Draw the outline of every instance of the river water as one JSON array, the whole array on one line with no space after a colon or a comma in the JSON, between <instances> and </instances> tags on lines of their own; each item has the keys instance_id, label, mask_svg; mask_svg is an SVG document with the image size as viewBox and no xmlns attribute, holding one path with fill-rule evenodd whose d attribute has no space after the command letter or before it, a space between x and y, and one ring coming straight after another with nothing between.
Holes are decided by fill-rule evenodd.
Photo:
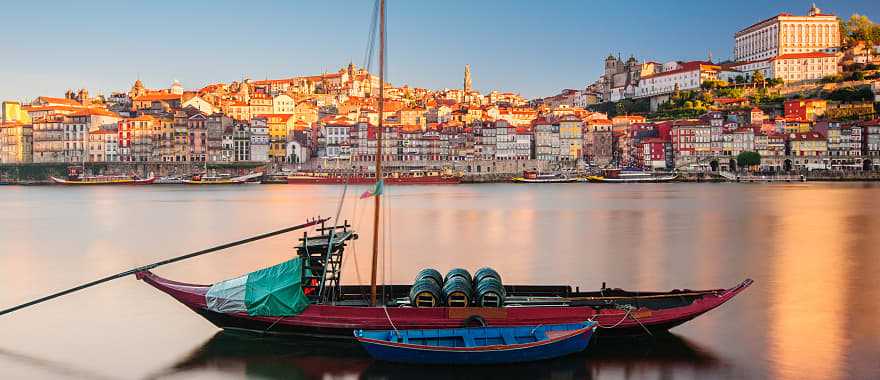
<instances>
[{"instance_id":1,"label":"river water","mask_svg":"<svg viewBox=\"0 0 880 380\"><path fill-rule=\"evenodd\" d=\"M803 183L771 185L742 184L526 185L507 184L387 187L385 250L380 280L407 283L421 267L495 267L507 283L570 284L587 290L607 286L644 290L695 289L729 287L751 277L756 283L732 301L672 331L672 336L599 343L580 355L529 365L476 368L425 368L376 363L348 346L297 343L223 333L166 295L129 277L0 317L0 378L171 378L214 378L373 379L441 378L656 379L757 378L808 379L880 378L880 185ZM335 215L341 186L243 185L202 188L169 186L72 188L56 187L0 187L0 309L132 267L302 222L307 217ZM232 277L290 258L297 235L283 236L157 269L159 275L186 282L207 283ZM356 200L365 187L350 188L341 214L355 225L362 236L347 253L344 283L368 281L372 202Z\"/></svg>"}]
</instances>

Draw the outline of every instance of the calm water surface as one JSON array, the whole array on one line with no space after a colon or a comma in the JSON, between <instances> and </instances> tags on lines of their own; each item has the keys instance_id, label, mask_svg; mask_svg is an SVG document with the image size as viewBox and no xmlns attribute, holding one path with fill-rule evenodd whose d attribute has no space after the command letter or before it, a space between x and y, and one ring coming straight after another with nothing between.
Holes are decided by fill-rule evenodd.
<instances>
[{"instance_id":1,"label":"calm water surface","mask_svg":"<svg viewBox=\"0 0 880 380\"><path fill-rule=\"evenodd\" d=\"M437 268L494 266L508 283L570 284L590 289L607 286L646 290L729 287L749 277L757 283L729 303L674 330L672 336L634 341L599 342L583 354L548 362L517 366L453 369L411 367L376 363L348 346L289 342L222 333L177 302L133 278L122 279L0 318L0 378L273 378L374 379L442 378L663 379L747 378L815 379L880 378L880 185L807 183L786 185L690 184L602 185L580 184L544 186L491 185L388 188L386 221L391 227L385 239L384 282L408 282L423 266ZM85 281L205 247L296 224L308 217L334 215L342 187L275 185L250 185L234 187L195 188L158 186L122 188L0 187L0 307L20 303ZM187 282L213 283L290 258L297 235L284 236L158 269L159 275ZM350 190L341 215L353 221L362 237L349 252L344 271L346 283L368 280L371 202L355 201L361 187Z\"/></svg>"}]
</instances>

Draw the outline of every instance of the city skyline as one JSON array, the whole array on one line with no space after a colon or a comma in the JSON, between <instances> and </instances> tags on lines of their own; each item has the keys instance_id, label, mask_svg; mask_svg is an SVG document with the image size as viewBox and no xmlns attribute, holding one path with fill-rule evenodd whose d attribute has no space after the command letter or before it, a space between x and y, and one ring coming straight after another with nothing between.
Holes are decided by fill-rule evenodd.
<instances>
[{"instance_id":1,"label":"city skyline","mask_svg":"<svg viewBox=\"0 0 880 380\"><path fill-rule=\"evenodd\" d=\"M372 1L327 6L323 4L216 4L209 8L202 4L163 7L160 1L151 8L137 8L124 4L101 2L73 6L17 3L4 6L10 14L26 15L40 11L39 29L29 28L35 22L29 17L13 17L0 26L0 37L8 54L0 64L0 99L29 100L41 95L60 96L67 88L88 88L94 95L126 90L137 77L151 87L164 87L176 78L191 90L207 84L234 80L276 78L332 72L349 62L363 65ZM603 57L609 53L659 61L705 59L710 52L718 62L732 56L733 32L781 12L804 13L810 2L786 1L759 7L740 4L678 3L676 9L648 2L635 9L615 9L614 3L582 4L575 2L555 3L553 8L539 8L528 2L466 4L461 2L439 4L416 2L391 3L389 9L389 82L432 89L461 87L464 64L471 64L474 88L484 93L493 90L518 92L527 98L549 96L565 88L582 88L601 74ZM816 5L845 20L852 12L875 16L880 5L852 1ZM692 28L713 26L695 34ZM203 18L214 22L192 22Z\"/></svg>"}]
</instances>

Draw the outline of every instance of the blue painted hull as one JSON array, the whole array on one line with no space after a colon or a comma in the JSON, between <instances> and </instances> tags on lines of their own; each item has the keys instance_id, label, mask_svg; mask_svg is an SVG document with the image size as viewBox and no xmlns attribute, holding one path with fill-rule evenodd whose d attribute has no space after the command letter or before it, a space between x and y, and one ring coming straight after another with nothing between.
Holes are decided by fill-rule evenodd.
<instances>
[{"instance_id":1,"label":"blue painted hull","mask_svg":"<svg viewBox=\"0 0 880 380\"><path fill-rule=\"evenodd\" d=\"M502 345L483 347L444 347L404 344L357 337L361 344L373 358L384 361L403 363L420 364L471 365L517 363L550 359L580 352L586 349L595 329L591 328L561 339L549 339L532 343L506 346Z\"/></svg>"}]
</instances>

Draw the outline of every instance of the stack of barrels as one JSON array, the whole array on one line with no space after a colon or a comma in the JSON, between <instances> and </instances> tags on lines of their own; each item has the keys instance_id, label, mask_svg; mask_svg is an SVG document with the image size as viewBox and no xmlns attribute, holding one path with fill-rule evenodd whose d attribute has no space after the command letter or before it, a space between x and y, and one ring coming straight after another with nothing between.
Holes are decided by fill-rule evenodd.
<instances>
[{"instance_id":1,"label":"stack of barrels","mask_svg":"<svg viewBox=\"0 0 880 380\"><path fill-rule=\"evenodd\" d=\"M501 280L501 276L493 268L484 267L476 271L473 277L466 269L459 268L451 269L444 278L439 271L430 268L421 270L417 275L410 291L410 303L416 307L433 307L438 306L459 307L477 306L488 307L500 307L504 305L506 293Z\"/></svg>"}]
</instances>

